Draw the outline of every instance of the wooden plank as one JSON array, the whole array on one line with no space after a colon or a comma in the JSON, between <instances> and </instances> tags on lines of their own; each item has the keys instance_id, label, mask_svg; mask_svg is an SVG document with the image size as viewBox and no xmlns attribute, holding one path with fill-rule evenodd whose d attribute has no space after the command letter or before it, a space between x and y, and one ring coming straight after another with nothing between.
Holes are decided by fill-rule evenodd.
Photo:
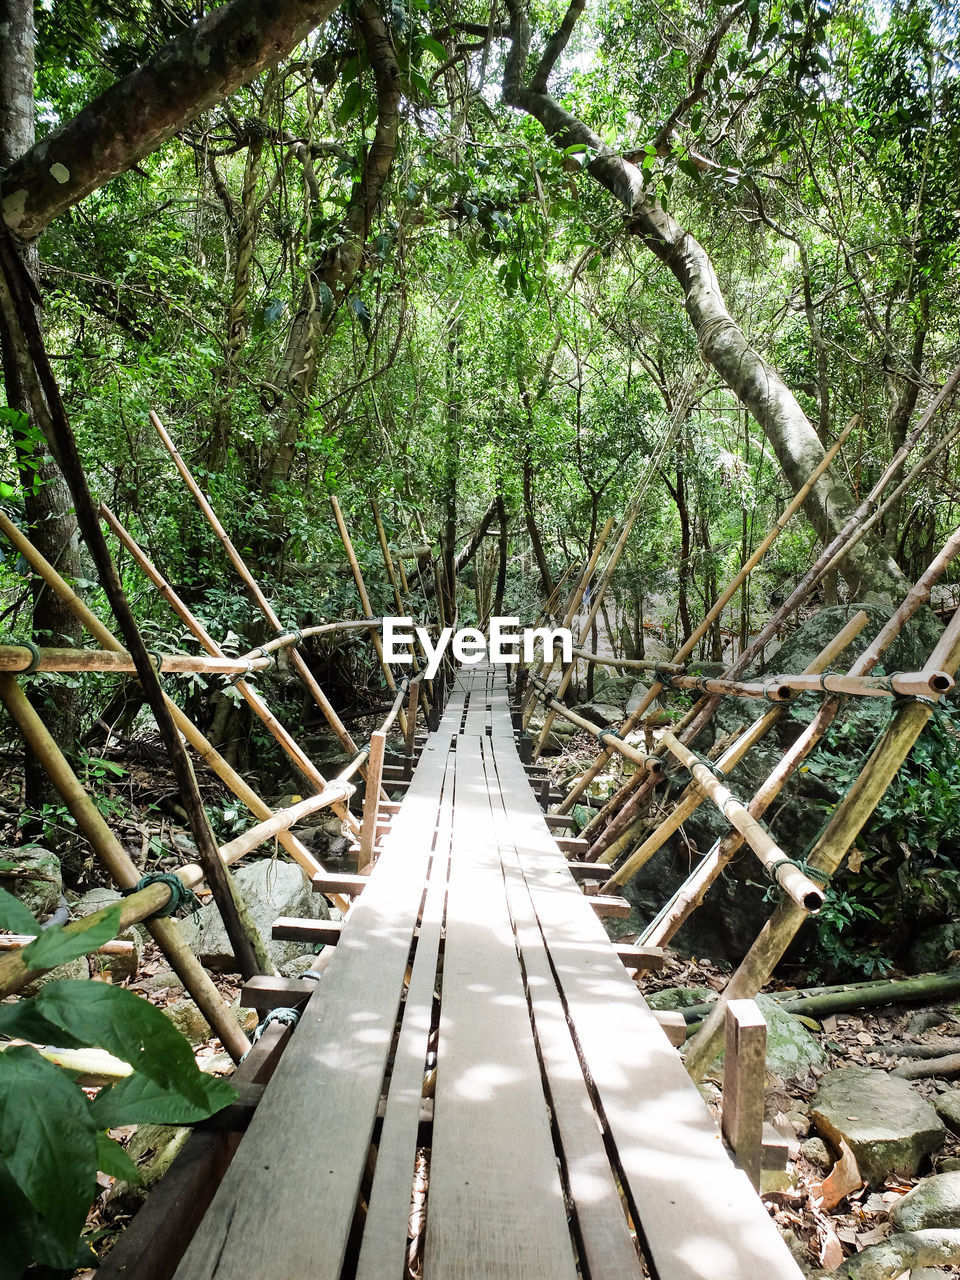
<instances>
[{"instance_id":1,"label":"wooden plank","mask_svg":"<svg viewBox=\"0 0 960 1280\"><path fill-rule=\"evenodd\" d=\"M452 857L448 900L434 1126L426 1233L424 1274L439 1280L474 1280L481 1275L502 1280L575 1280L576 1270L541 1079L492 826L477 737L462 737L457 746Z\"/></svg>"},{"instance_id":2,"label":"wooden plank","mask_svg":"<svg viewBox=\"0 0 960 1280\"><path fill-rule=\"evenodd\" d=\"M571 829L575 826L575 818L570 814L554 814L548 813L544 815L547 825L552 828Z\"/></svg>"},{"instance_id":3,"label":"wooden plank","mask_svg":"<svg viewBox=\"0 0 960 1280\"><path fill-rule=\"evenodd\" d=\"M628 900L620 896L596 894L585 899L598 917L605 918L609 917L618 918L625 918L629 916L632 908Z\"/></svg>"},{"instance_id":4,"label":"wooden plank","mask_svg":"<svg viewBox=\"0 0 960 1280\"><path fill-rule=\"evenodd\" d=\"M673 1280L800 1280L800 1271L744 1174L733 1166L700 1095L610 945L601 924L568 874L561 874L562 861L529 792L513 747L495 716L492 737L501 785L509 785L513 837L575 1030L579 1052L599 1095L630 1197L636 1209L657 1275Z\"/></svg>"},{"instance_id":5,"label":"wooden plank","mask_svg":"<svg viewBox=\"0 0 960 1280\"><path fill-rule=\"evenodd\" d=\"M664 1032L670 1044L678 1048L684 1045L687 1032L687 1025L683 1015L680 1011L661 1010L653 1010L654 1017Z\"/></svg>"},{"instance_id":6,"label":"wooden plank","mask_svg":"<svg viewBox=\"0 0 960 1280\"><path fill-rule=\"evenodd\" d=\"M654 971L664 968L666 961L666 957L663 948L630 944L614 943L613 947L616 954L627 970L647 970Z\"/></svg>"},{"instance_id":7,"label":"wooden plank","mask_svg":"<svg viewBox=\"0 0 960 1280\"><path fill-rule=\"evenodd\" d=\"M351 910L340 941L316 993L307 1006L272 1083L176 1275L178 1280L207 1280L235 1273L251 1280L339 1280L378 1106L430 851L421 834L423 814L431 811L432 829L448 755L447 747L431 751L429 745L367 889Z\"/></svg>"},{"instance_id":8,"label":"wooden plank","mask_svg":"<svg viewBox=\"0 0 960 1280\"><path fill-rule=\"evenodd\" d=\"M366 781L363 806L363 818L361 827L359 863L361 871L368 867L373 860L378 810L386 740L386 734L381 729L371 733L369 754L366 767L365 777Z\"/></svg>"},{"instance_id":9,"label":"wooden plank","mask_svg":"<svg viewBox=\"0 0 960 1280\"><path fill-rule=\"evenodd\" d=\"M244 1008L253 1008L262 1014L280 1007L301 1008L315 991L318 984L312 979L290 979L277 976L257 975L247 981L240 990L240 1006Z\"/></svg>"},{"instance_id":10,"label":"wooden plank","mask_svg":"<svg viewBox=\"0 0 960 1280\"><path fill-rule=\"evenodd\" d=\"M545 949L533 905L516 852L509 839L510 811L504 808L495 776L490 785L495 807L499 807L498 834L510 908L517 940L523 956L528 992L536 1025L537 1039L550 1093L550 1100L563 1151L567 1183L575 1209L577 1233L591 1280L639 1280L643 1273L605 1147L600 1119L594 1109Z\"/></svg>"},{"instance_id":11,"label":"wooden plank","mask_svg":"<svg viewBox=\"0 0 960 1280\"><path fill-rule=\"evenodd\" d=\"M587 853L591 843L587 840L579 837L570 837L556 836L555 839L557 845L560 850L568 854L575 855L581 855Z\"/></svg>"},{"instance_id":12,"label":"wooden plank","mask_svg":"<svg viewBox=\"0 0 960 1280\"><path fill-rule=\"evenodd\" d=\"M755 1001L750 999L728 1001L725 1016L725 1038L724 1075L721 1107L723 1135L736 1154L737 1160L755 1188L759 1189L760 1181L765 1078L766 1040L766 1022Z\"/></svg>"},{"instance_id":13,"label":"wooden plank","mask_svg":"<svg viewBox=\"0 0 960 1280\"><path fill-rule=\"evenodd\" d=\"M316 944L337 945L341 938L344 922L321 919L290 917L279 917L272 926L271 935L273 940L293 941Z\"/></svg>"},{"instance_id":14,"label":"wooden plank","mask_svg":"<svg viewBox=\"0 0 960 1280\"><path fill-rule=\"evenodd\" d=\"M567 864L569 871L577 881L594 879L603 882L614 872L612 867L601 863L585 862L578 862L574 861Z\"/></svg>"},{"instance_id":15,"label":"wooden plank","mask_svg":"<svg viewBox=\"0 0 960 1280\"><path fill-rule=\"evenodd\" d=\"M409 988L407 993L388 1092L355 1280L378 1280L403 1274L419 1128L424 1115L422 1092L432 1017L449 867L453 808L453 770L445 781L435 847Z\"/></svg>"},{"instance_id":16,"label":"wooden plank","mask_svg":"<svg viewBox=\"0 0 960 1280\"><path fill-rule=\"evenodd\" d=\"M311 884L314 891L327 894L339 894L349 897L354 897L362 893L369 883L369 876L365 875L322 871L314 874L311 878Z\"/></svg>"}]
</instances>

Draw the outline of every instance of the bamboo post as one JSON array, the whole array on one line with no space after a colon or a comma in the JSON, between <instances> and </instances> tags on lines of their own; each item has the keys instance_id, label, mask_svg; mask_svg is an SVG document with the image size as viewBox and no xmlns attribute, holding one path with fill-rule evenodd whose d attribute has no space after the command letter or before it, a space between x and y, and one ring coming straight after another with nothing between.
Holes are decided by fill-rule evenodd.
<instances>
[{"instance_id":1,"label":"bamboo post","mask_svg":"<svg viewBox=\"0 0 960 1280\"><path fill-rule=\"evenodd\" d=\"M150 410L149 418L187 487L244 584L269 624L279 633L286 631L275 611L227 534L225 529L182 458L156 413ZM314 677L302 655L293 646L290 656L291 663L324 715L334 733L347 751L356 752L356 745Z\"/></svg>"},{"instance_id":2,"label":"bamboo post","mask_svg":"<svg viewBox=\"0 0 960 1280\"><path fill-rule=\"evenodd\" d=\"M858 419L854 416L803 485L790 501L770 531L735 575L688 639L676 652L669 666L679 664L689 657L756 566L784 530L839 451ZM595 776L605 765L609 758L609 752L604 751L567 795L557 812L567 813ZM656 679L647 694L621 728L622 734L631 731L642 719L648 709L666 686ZM742 663L739 659L731 674L744 669L750 663ZM695 736L692 732L686 740L691 740Z\"/></svg>"},{"instance_id":3,"label":"bamboo post","mask_svg":"<svg viewBox=\"0 0 960 1280\"><path fill-rule=\"evenodd\" d=\"M824 891L801 871L775 842L742 802L736 798L702 762L669 731L663 731L662 740L667 748L691 773L693 777L724 817L743 837L770 875L775 877L783 889L804 912L814 913L820 910L824 901Z\"/></svg>"},{"instance_id":4,"label":"bamboo post","mask_svg":"<svg viewBox=\"0 0 960 1280\"><path fill-rule=\"evenodd\" d=\"M939 694L930 699L909 701L896 715L848 792L844 795L807 858L810 867L832 877L898 771L936 707ZM775 910L718 1000L716 1012L710 1014L690 1043L685 1065L693 1078L698 1080L712 1057L725 1006L732 999L752 997L765 984L805 918L792 903L783 903ZM955 672L960 661L960 609L956 610L924 669Z\"/></svg>"},{"instance_id":5,"label":"bamboo post","mask_svg":"<svg viewBox=\"0 0 960 1280\"><path fill-rule=\"evenodd\" d=\"M354 789L351 785L340 781L330 783L323 794L310 797L284 809L273 812L270 817L239 835L220 848L220 855L225 864L230 865L266 841L278 835L306 817L332 804L337 796L347 799Z\"/></svg>"},{"instance_id":6,"label":"bamboo post","mask_svg":"<svg viewBox=\"0 0 960 1280\"><path fill-rule=\"evenodd\" d=\"M561 626L569 629L572 625L593 575L600 556L614 525L613 519L609 518L602 527L598 535L592 552L578 581L569 595ZM547 681L556 663L556 653L552 650L549 654L545 652L535 672L530 673ZM562 584L558 583L545 609L546 621L551 621L551 602L557 595ZM531 697L531 702L523 721L523 729L527 727L534 705Z\"/></svg>"},{"instance_id":7,"label":"bamboo post","mask_svg":"<svg viewBox=\"0 0 960 1280\"><path fill-rule=\"evenodd\" d=\"M42 722L15 678L4 674L0 678L0 698L39 760L82 831L120 888L133 888L140 880L140 873L80 784L60 749ZM246 1037L209 977L184 941L173 919L155 919L147 922L148 929L161 946L171 965L236 1062L249 1046Z\"/></svg>"},{"instance_id":8,"label":"bamboo post","mask_svg":"<svg viewBox=\"0 0 960 1280\"><path fill-rule=\"evenodd\" d=\"M133 925L145 921L168 905L171 895L171 886L162 882L155 882L109 906L64 926L64 935L78 937L95 929L117 907L121 907L117 932L122 933ZM42 974L48 972L48 968L29 968L23 959L22 949L0 956L0 997L10 996ZM202 882L203 872L198 865L177 868L175 873L189 889ZM90 948L90 953L107 951L113 944L103 946ZM35 939L31 937L24 940L24 946Z\"/></svg>"},{"instance_id":9,"label":"bamboo post","mask_svg":"<svg viewBox=\"0 0 960 1280\"><path fill-rule=\"evenodd\" d=\"M611 552L592 597L590 610L580 630L583 635L588 635L600 610L606 590L610 583L617 565L626 547L639 511L639 506L635 506L626 514L621 532ZM534 747L533 758L538 759L555 717L556 711L549 711ZM574 659L564 670L557 689L556 697L561 700L572 680L577 663ZM581 601L589 581L586 570L577 589Z\"/></svg>"},{"instance_id":10,"label":"bamboo post","mask_svg":"<svg viewBox=\"0 0 960 1280\"><path fill-rule=\"evenodd\" d=\"M674 810L648 839L610 877L607 883L612 887L621 887L634 875L699 806L705 798L696 785L692 783L680 798ZM759 717L743 732L719 758L714 766L718 773L729 774L746 754L782 717L784 708L777 706ZM833 663L870 621L866 611L859 611L820 652L809 665L807 671L815 676ZM603 855L604 862L616 856L615 846L610 846Z\"/></svg>"},{"instance_id":11,"label":"bamboo post","mask_svg":"<svg viewBox=\"0 0 960 1280\"><path fill-rule=\"evenodd\" d=\"M331 495L330 500L338 530L354 579L363 610L367 616L372 616L372 608L361 570L338 500L335 495ZM387 686L391 691L396 688L395 678L389 665L385 660L381 639L377 632L371 632L371 638L381 666ZM401 727L405 730L405 716L401 710L400 715Z\"/></svg>"},{"instance_id":12,"label":"bamboo post","mask_svg":"<svg viewBox=\"0 0 960 1280\"><path fill-rule=\"evenodd\" d=\"M0 509L0 531L25 559L30 566L59 597L101 646L112 651L123 651L120 643L57 572ZM167 704L177 729L203 760L257 818L264 819L270 816L271 810L216 750L201 732L173 701L167 698ZM305 846L291 833L285 832L278 837L281 843L309 877L324 869ZM337 906L347 910L350 904L342 898L337 901Z\"/></svg>"},{"instance_id":13,"label":"bamboo post","mask_svg":"<svg viewBox=\"0 0 960 1280\"><path fill-rule=\"evenodd\" d=\"M377 501L372 499L371 505L384 565L394 598L398 616L405 615L406 611L396 568ZM418 639L410 640L408 647L412 657L416 658ZM422 696L425 706L425 713L429 714L429 704L425 689L417 695L418 699Z\"/></svg>"},{"instance_id":14,"label":"bamboo post","mask_svg":"<svg viewBox=\"0 0 960 1280\"><path fill-rule=\"evenodd\" d=\"M742 698L759 699L779 703L791 701L795 693L820 691L860 697L927 696L931 693L946 694L954 685L954 679L944 672L900 672L885 676L874 677L832 673L819 676L783 674L767 677L760 681L742 682L717 678L679 675L668 678L673 687Z\"/></svg>"},{"instance_id":15,"label":"bamboo post","mask_svg":"<svg viewBox=\"0 0 960 1280\"><path fill-rule=\"evenodd\" d=\"M386 737L386 733L379 729L371 735L360 842L360 852L358 861L360 874L365 874L373 861L380 792Z\"/></svg>"},{"instance_id":16,"label":"bamboo post","mask_svg":"<svg viewBox=\"0 0 960 1280\"><path fill-rule=\"evenodd\" d=\"M209 654L222 657L223 650L174 590L138 544L109 509L102 503L99 511L112 531L174 612ZM327 785L326 779L292 736L270 710L264 698L244 680L238 680L234 686L296 766L320 793ZM346 821L353 821L347 807L338 801L334 806L335 812ZM309 875L315 872L305 865ZM303 867L302 855L297 858Z\"/></svg>"},{"instance_id":17,"label":"bamboo post","mask_svg":"<svg viewBox=\"0 0 960 1280\"><path fill-rule=\"evenodd\" d=\"M114 652L105 650L40 647L36 649L12 642L8 644L0 644L0 671L9 673L105 671L135 673L136 668L132 658L127 652ZM246 660L183 654L153 654L152 656L160 671L167 673L203 672L241 675L259 670L272 664L269 656Z\"/></svg>"},{"instance_id":18,"label":"bamboo post","mask_svg":"<svg viewBox=\"0 0 960 1280\"><path fill-rule=\"evenodd\" d=\"M765 1020L753 999L732 1001L727 1007L725 1024L726 1034L721 1110L721 1127L724 1138L735 1154L740 1167L746 1174L756 1190L760 1189L767 1028Z\"/></svg>"}]
</instances>

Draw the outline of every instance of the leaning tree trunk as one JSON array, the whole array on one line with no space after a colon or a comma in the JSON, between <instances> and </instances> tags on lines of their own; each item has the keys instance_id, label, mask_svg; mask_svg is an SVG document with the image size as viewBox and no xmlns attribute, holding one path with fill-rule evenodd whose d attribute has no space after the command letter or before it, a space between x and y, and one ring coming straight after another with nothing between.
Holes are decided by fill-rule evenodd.
<instances>
[{"instance_id":1,"label":"leaning tree trunk","mask_svg":"<svg viewBox=\"0 0 960 1280\"><path fill-rule=\"evenodd\" d=\"M0 319L0 341L7 406L24 416L12 424L19 475L24 496L24 509L31 539L38 549L67 578L79 576L79 562L77 530L70 494L59 470L50 458L39 425L32 420L29 401L20 379L9 333ZM32 0L0 0L0 108L0 167L7 169L33 146L35 139L34 96L34 13ZM78 646L81 632L80 624L59 598L35 578L34 582L32 629L40 644ZM78 725L78 690L65 683L44 686L43 721L63 750L69 755L74 748ZM28 750L26 769L26 808L38 813L45 804L57 804L59 799L40 762ZM20 254L33 279L37 279L38 255L35 247L21 246ZM41 832L27 825L27 838L38 838Z\"/></svg>"},{"instance_id":2,"label":"leaning tree trunk","mask_svg":"<svg viewBox=\"0 0 960 1280\"><path fill-rule=\"evenodd\" d=\"M526 74L531 45L529 21L522 0L508 0L511 44L504 71L503 95L506 102L538 120L554 145L562 151L580 143L591 157L585 168L628 210L628 226L668 268L682 288L686 310L696 332L702 354L755 417L774 450L787 481L796 493L825 454L817 433L778 371L753 349L728 310L711 260L703 245L648 193L642 170L612 150L591 128L560 105L547 91L547 80L566 46L586 0L574 0L528 80ZM865 538L845 559L843 572L855 593L867 587L888 591L903 582L901 571L872 538ZM844 487L828 471L816 484L803 506L820 540L827 543L843 525L852 508Z\"/></svg>"}]
</instances>

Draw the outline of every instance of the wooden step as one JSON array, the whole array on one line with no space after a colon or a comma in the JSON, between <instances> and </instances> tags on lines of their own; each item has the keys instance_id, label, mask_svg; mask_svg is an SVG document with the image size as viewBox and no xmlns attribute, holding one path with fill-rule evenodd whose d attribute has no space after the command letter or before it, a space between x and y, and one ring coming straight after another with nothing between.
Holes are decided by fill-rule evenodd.
<instances>
[{"instance_id":1,"label":"wooden step","mask_svg":"<svg viewBox=\"0 0 960 1280\"><path fill-rule=\"evenodd\" d=\"M244 1008L253 1008L262 1014L281 1007L301 1008L315 991L317 984L315 980L277 976L257 975L246 982L241 989L240 998L240 1006Z\"/></svg>"},{"instance_id":2,"label":"wooden step","mask_svg":"<svg viewBox=\"0 0 960 1280\"><path fill-rule=\"evenodd\" d=\"M570 871L574 878L579 881L590 880L605 881L613 874L613 868L608 864L572 861L567 864Z\"/></svg>"},{"instance_id":3,"label":"wooden step","mask_svg":"<svg viewBox=\"0 0 960 1280\"><path fill-rule=\"evenodd\" d=\"M556 836L554 838L559 849L566 854L584 854L590 849L590 841L579 837L572 837Z\"/></svg>"},{"instance_id":4,"label":"wooden step","mask_svg":"<svg viewBox=\"0 0 960 1280\"><path fill-rule=\"evenodd\" d=\"M670 1043L675 1047L680 1047L685 1043L687 1032L687 1025L681 1011L652 1010L654 1017L664 1031Z\"/></svg>"},{"instance_id":5,"label":"wooden step","mask_svg":"<svg viewBox=\"0 0 960 1280\"><path fill-rule=\"evenodd\" d=\"M311 882L314 892L329 894L340 894L347 897L358 896L369 883L369 877L364 875L323 871L315 873L311 878Z\"/></svg>"},{"instance_id":6,"label":"wooden step","mask_svg":"<svg viewBox=\"0 0 960 1280\"><path fill-rule=\"evenodd\" d=\"M648 970L652 971L662 969L666 963L666 959L663 949L659 947L617 943L615 947L618 957L629 971L642 970Z\"/></svg>"},{"instance_id":7,"label":"wooden step","mask_svg":"<svg viewBox=\"0 0 960 1280\"><path fill-rule=\"evenodd\" d=\"M575 823L575 818L570 814L548 813L544 815L547 826L559 828L570 829L574 827Z\"/></svg>"},{"instance_id":8,"label":"wooden step","mask_svg":"<svg viewBox=\"0 0 960 1280\"><path fill-rule=\"evenodd\" d=\"M624 898L619 896L597 895L588 899L596 914L600 917L627 918L631 911L631 904Z\"/></svg>"},{"instance_id":9,"label":"wooden step","mask_svg":"<svg viewBox=\"0 0 960 1280\"><path fill-rule=\"evenodd\" d=\"M271 935L273 940L282 941L293 941L314 944L335 945L339 941L343 925L343 921L290 917L280 917L273 923Z\"/></svg>"}]
</instances>

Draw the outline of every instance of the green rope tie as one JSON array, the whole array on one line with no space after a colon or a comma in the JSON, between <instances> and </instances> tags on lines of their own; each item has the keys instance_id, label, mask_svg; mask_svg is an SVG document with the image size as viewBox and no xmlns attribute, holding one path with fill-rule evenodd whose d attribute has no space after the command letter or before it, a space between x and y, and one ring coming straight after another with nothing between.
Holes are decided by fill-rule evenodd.
<instances>
[{"instance_id":1,"label":"green rope tie","mask_svg":"<svg viewBox=\"0 0 960 1280\"><path fill-rule=\"evenodd\" d=\"M624 740L621 734L609 728L605 728L597 732L596 736L601 745L608 736L622 742Z\"/></svg>"},{"instance_id":2,"label":"green rope tie","mask_svg":"<svg viewBox=\"0 0 960 1280\"><path fill-rule=\"evenodd\" d=\"M660 664L654 666L653 672L656 682L667 688L672 687L671 681L675 677L685 673L685 668L678 671L672 670L668 670Z\"/></svg>"},{"instance_id":3,"label":"green rope tie","mask_svg":"<svg viewBox=\"0 0 960 1280\"><path fill-rule=\"evenodd\" d=\"M37 670L42 659L42 653L40 648L31 640L14 638L4 642L13 646L28 649L31 654L31 660L27 667L19 670L14 674L21 675L31 674Z\"/></svg>"},{"instance_id":4,"label":"green rope tie","mask_svg":"<svg viewBox=\"0 0 960 1280\"><path fill-rule=\"evenodd\" d=\"M772 882L779 883L777 873L778 868L785 865L793 866L804 875L824 888L830 882L830 876L819 868L814 867L803 858L795 859L784 856L764 865L765 871Z\"/></svg>"},{"instance_id":5,"label":"green rope tie","mask_svg":"<svg viewBox=\"0 0 960 1280\"><path fill-rule=\"evenodd\" d=\"M294 645L302 643L304 637L300 628L283 627L275 633L275 639L280 639L285 641L289 638Z\"/></svg>"},{"instance_id":6,"label":"green rope tie","mask_svg":"<svg viewBox=\"0 0 960 1280\"><path fill-rule=\"evenodd\" d=\"M162 674L162 667L163 659L165 655L158 650L147 649L146 653L151 660L158 675Z\"/></svg>"},{"instance_id":7,"label":"green rope tie","mask_svg":"<svg viewBox=\"0 0 960 1280\"><path fill-rule=\"evenodd\" d=\"M164 918L172 916L183 906L195 912L199 907L199 903L192 889L186 885L180 877L172 873L151 872L142 876L135 886L121 890L122 897L129 896L154 884L161 883L167 885L170 890L170 897L168 902L152 914L147 920Z\"/></svg>"}]
</instances>

